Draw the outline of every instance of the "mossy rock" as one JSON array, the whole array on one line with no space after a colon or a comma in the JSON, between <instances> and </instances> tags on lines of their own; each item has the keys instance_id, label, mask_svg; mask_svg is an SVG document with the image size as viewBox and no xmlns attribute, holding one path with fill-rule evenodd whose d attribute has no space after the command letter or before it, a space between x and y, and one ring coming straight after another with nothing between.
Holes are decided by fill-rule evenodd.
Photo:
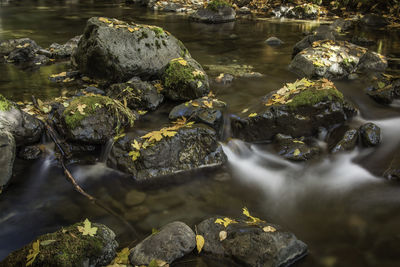
<instances>
[{"instance_id":1,"label":"mossy rock","mask_svg":"<svg viewBox=\"0 0 400 267\"><path fill-rule=\"evenodd\" d=\"M212 1L208 3L206 8L212 10L216 12L220 9L226 7L231 7L231 4L224 0L212 0Z\"/></svg>"},{"instance_id":2,"label":"mossy rock","mask_svg":"<svg viewBox=\"0 0 400 267\"><path fill-rule=\"evenodd\" d=\"M64 267L77 266L75 267L92 266L104 266L110 263L115 257L118 244L115 240L115 236L114 232L104 225L93 223L91 227L97 227L97 231L94 236L84 235L78 230L78 226L83 226L83 223L81 222L59 230L53 233L45 234L39 237L29 244L22 248L8 255L0 264L0 266L27 266L27 257L33 247L33 243L39 241L39 251L31 266L34 267L53 267L55 266Z\"/></svg>"},{"instance_id":3,"label":"mossy rock","mask_svg":"<svg viewBox=\"0 0 400 267\"><path fill-rule=\"evenodd\" d=\"M165 89L163 92L169 99L177 101L180 100L184 100L184 101L198 98L208 94L209 92L209 86L208 77L199 63L192 59L187 60L182 57L171 60L167 66L162 77L163 86Z\"/></svg>"},{"instance_id":4,"label":"mossy rock","mask_svg":"<svg viewBox=\"0 0 400 267\"><path fill-rule=\"evenodd\" d=\"M99 95L91 95L89 96L82 96L73 98L69 103L69 104L61 113L61 117L62 125L60 125L61 131L65 133L69 140L87 143L102 144L119 132L119 130L125 127L132 127L138 115L132 111L117 100L112 99L108 97Z\"/></svg>"},{"instance_id":5,"label":"mossy rock","mask_svg":"<svg viewBox=\"0 0 400 267\"><path fill-rule=\"evenodd\" d=\"M7 99L1 94L0 95L0 111L8 111L15 106L14 105L14 104Z\"/></svg>"}]
</instances>

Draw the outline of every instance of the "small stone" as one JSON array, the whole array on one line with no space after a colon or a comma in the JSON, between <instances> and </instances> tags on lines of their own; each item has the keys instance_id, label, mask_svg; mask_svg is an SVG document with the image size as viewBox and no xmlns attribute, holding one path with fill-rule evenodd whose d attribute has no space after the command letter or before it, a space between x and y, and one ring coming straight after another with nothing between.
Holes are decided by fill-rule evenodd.
<instances>
[{"instance_id":1,"label":"small stone","mask_svg":"<svg viewBox=\"0 0 400 267\"><path fill-rule=\"evenodd\" d=\"M278 46L284 44L284 42L278 38L276 37L272 37L268 38L265 42L267 45L274 46Z\"/></svg>"},{"instance_id":2,"label":"small stone","mask_svg":"<svg viewBox=\"0 0 400 267\"><path fill-rule=\"evenodd\" d=\"M380 128L376 125L372 123L366 123L360 127L360 136L363 144L367 147L375 146L379 144L381 139L381 132Z\"/></svg>"}]
</instances>

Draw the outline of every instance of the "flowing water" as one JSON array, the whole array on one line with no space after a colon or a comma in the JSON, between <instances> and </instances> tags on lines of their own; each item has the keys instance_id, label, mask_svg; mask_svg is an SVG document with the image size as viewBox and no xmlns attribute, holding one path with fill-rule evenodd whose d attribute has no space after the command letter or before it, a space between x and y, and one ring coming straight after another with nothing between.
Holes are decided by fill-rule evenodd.
<instances>
[{"instance_id":1,"label":"flowing water","mask_svg":"<svg viewBox=\"0 0 400 267\"><path fill-rule=\"evenodd\" d=\"M89 165L75 164L67 167L86 191L100 199L124 219L112 216L77 193L65 178L51 151L42 159L33 162L15 161L15 174L10 185L0 196L0 259L40 235L87 218L107 225L114 230L122 247L151 233L151 228L158 228L171 221L180 220L192 226L215 214L235 217L240 215L242 207L246 206L255 215L271 222L282 225L308 244L310 254L296 266L400 266L400 196L398 183L387 181L380 176L399 147L400 135L400 105L396 103L389 107L379 106L365 95L366 80L335 81L338 88L360 108L360 114L351 124L358 125L365 121L372 121L382 128L382 144L378 147L330 156L304 163L287 162L276 155L268 144L248 144L238 140L232 140L222 146L230 162L223 168L178 175L161 184L142 187L122 174L105 167L103 154L96 155L98 163ZM207 25L188 22L187 17L177 14L152 12L138 7L110 1L8 1L0 0L0 39L29 37L45 48L53 42L63 43L74 36L82 33L87 19L92 16L107 16L135 22L161 26L183 41L194 58L202 64L244 64L254 66L254 70L264 74L262 78L238 79L228 86L212 84L213 91L229 105L230 112L236 112L251 106L266 93L296 79L288 70L293 45L303 37L302 33L318 26L317 22L278 21L274 20L250 21L243 20L221 25ZM32 94L42 99L52 99L69 89L62 85L50 83L47 76L66 70L68 63L60 63L33 70L22 70L10 64L0 64L0 93L15 101L29 100ZM400 57L399 35L371 31L364 34L378 42L372 49L386 55ZM168 122L167 114L173 105L165 104L161 109L148 116L136 126L142 131ZM172 266L221 266L221 263L210 262L192 254L176 262ZM270 36L276 36L286 43L278 48L268 47L262 42ZM122 222L128 222L135 228L139 237ZM102 150L106 155L113 143L109 142ZM320 141L322 147L327 145Z\"/></svg>"}]
</instances>

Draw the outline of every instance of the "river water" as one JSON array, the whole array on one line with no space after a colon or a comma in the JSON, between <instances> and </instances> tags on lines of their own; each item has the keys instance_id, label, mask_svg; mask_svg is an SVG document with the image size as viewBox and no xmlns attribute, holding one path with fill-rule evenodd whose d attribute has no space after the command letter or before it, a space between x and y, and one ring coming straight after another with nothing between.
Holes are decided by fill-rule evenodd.
<instances>
[{"instance_id":1,"label":"river water","mask_svg":"<svg viewBox=\"0 0 400 267\"><path fill-rule=\"evenodd\" d=\"M0 196L0 259L44 233L53 231L86 218L105 224L115 231L121 247L131 245L150 233L153 228L158 228L169 222L180 220L192 226L215 214L236 217L240 215L242 207L247 207L256 216L285 227L309 245L309 255L295 266L400 266L400 203L399 184L385 180L380 176L399 147L400 117L399 106L384 107L373 102L364 93L367 83L363 80L335 81L336 86L360 108L360 115L350 123L358 125L365 121L373 121L382 128L382 144L376 148L360 150L299 164L279 159L268 144L247 144L239 140L232 140L223 146L230 162L224 168L179 175L159 185L139 186L130 179L106 167L100 160L105 155L97 154L98 163L89 165L82 163L69 166L70 170L84 189L104 202L134 227L137 233L128 227L119 219L109 214L77 193L66 179L53 157L51 145L47 157L32 163L16 160L15 174L10 185ZM316 22L279 21L273 20L249 21L244 20L222 25L206 25L189 22L183 14L155 13L142 8L109 1L0 1L0 40L12 38L29 37L45 48L53 42L62 43L82 33L87 19L93 16L106 16L134 22L161 26L182 40L194 58L202 64L244 64L254 66L254 70L263 74L261 78L236 79L230 86L211 84L216 96L228 103L230 112L236 112L255 104L258 98L297 78L286 69L291 59L292 46L303 37L302 32L309 31L318 26ZM41 99L51 99L69 88L49 82L48 76L66 70L68 63L59 63L34 70L21 70L10 64L0 64L0 92L14 101L29 101L32 94ZM372 49L386 55L400 57L399 35L371 31L364 34L378 42ZM138 125L143 130L161 126L166 120L172 104L165 104L159 111L150 114ZM223 266L223 264L208 261L192 254L176 262L172 266ZM262 42L270 36L276 36L286 43L278 48L269 47ZM140 196L138 200L128 199L132 195Z\"/></svg>"}]
</instances>

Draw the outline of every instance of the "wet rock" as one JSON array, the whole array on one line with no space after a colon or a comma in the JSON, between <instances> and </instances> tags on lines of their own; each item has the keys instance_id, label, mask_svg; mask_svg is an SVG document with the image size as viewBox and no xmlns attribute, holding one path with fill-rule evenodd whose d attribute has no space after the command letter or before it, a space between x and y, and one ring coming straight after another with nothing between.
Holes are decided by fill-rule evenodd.
<instances>
[{"instance_id":1,"label":"wet rock","mask_svg":"<svg viewBox=\"0 0 400 267\"><path fill-rule=\"evenodd\" d=\"M27 160L34 160L38 159L41 155L43 151L42 150L38 145L35 145L31 146L26 146L21 149L18 154L18 157Z\"/></svg>"},{"instance_id":2,"label":"wet rock","mask_svg":"<svg viewBox=\"0 0 400 267\"><path fill-rule=\"evenodd\" d=\"M190 19L196 21L206 23L221 23L230 22L235 20L236 14L235 10L231 7L229 3L223 0L213 0L208 3L207 7L198 9L196 12L190 15Z\"/></svg>"},{"instance_id":3,"label":"wet rock","mask_svg":"<svg viewBox=\"0 0 400 267\"><path fill-rule=\"evenodd\" d=\"M60 132L67 137L68 140L88 144L105 144L109 139L117 134L120 129L132 126L138 116L120 102L104 96L95 95L93 96L84 96L76 97L70 100L67 107L60 105L56 113L60 122L57 126Z\"/></svg>"},{"instance_id":4,"label":"wet rock","mask_svg":"<svg viewBox=\"0 0 400 267\"><path fill-rule=\"evenodd\" d=\"M302 40L295 44L294 48L293 49L293 56L297 55L298 53L307 48L312 46L313 43L317 41L324 40L334 40L336 39L334 31L330 26L324 25L322 25L316 29L316 31L311 34L306 36Z\"/></svg>"},{"instance_id":5,"label":"wet rock","mask_svg":"<svg viewBox=\"0 0 400 267\"><path fill-rule=\"evenodd\" d=\"M86 88L79 90L75 96L83 96L89 94L103 95L103 96L107 94L102 90L96 87L92 86L87 86Z\"/></svg>"},{"instance_id":6,"label":"wet rock","mask_svg":"<svg viewBox=\"0 0 400 267\"><path fill-rule=\"evenodd\" d=\"M400 97L400 79L386 74L385 74L380 77L380 78L373 82L373 85L368 88L367 89L367 95L368 95L377 102L381 104L390 104L392 103L394 99L396 99Z\"/></svg>"},{"instance_id":7,"label":"wet rock","mask_svg":"<svg viewBox=\"0 0 400 267\"><path fill-rule=\"evenodd\" d=\"M238 7L242 7L246 6L251 3L252 0L233 0L232 3L237 5Z\"/></svg>"},{"instance_id":8,"label":"wet rock","mask_svg":"<svg viewBox=\"0 0 400 267\"><path fill-rule=\"evenodd\" d=\"M146 79L154 77L159 77L165 67L172 59L180 57L190 58L190 55L184 45L177 39L169 33L159 27L137 24L128 24L125 22L114 19L94 17L88 20L84 33L72 58L73 62L77 65L80 71L91 76L119 82L124 82L132 77L137 76Z\"/></svg>"},{"instance_id":9,"label":"wet rock","mask_svg":"<svg viewBox=\"0 0 400 267\"><path fill-rule=\"evenodd\" d=\"M229 74L235 77L248 78L257 77L261 77L262 75L263 74L254 71L254 67L250 65L230 64L226 64L228 65L206 65L204 66L204 70L208 73L213 76L219 76L222 72L224 75Z\"/></svg>"},{"instance_id":10,"label":"wet rock","mask_svg":"<svg viewBox=\"0 0 400 267\"><path fill-rule=\"evenodd\" d=\"M337 32L346 32L354 29L355 27L356 22L355 21L351 19L346 19L340 18L336 20L330 25L330 28L336 31Z\"/></svg>"},{"instance_id":11,"label":"wet rock","mask_svg":"<svg viewBox=\"0 0 400 267\"><path fill-rule=\"evenodd\" d=\"M268 38L265 42L267 44L271 46L278 46L283 44L284 43L283 41L276 37L272 37Z\"/></svg>"},{"instance_id":12,"label":"wet rock","mask_svg":"<svg viewBox=\"0 0 400 267\"><path fill-rule=\"evenodd\" d=\"M247 7L244 6L242 7L237 10L237 14L244 15L246 15L251 14L251 10Z\"/></svg>"},{"instance_id":13,"label":"wet rock","mask_svg":"<svg viewBox=\"0 0 400 267\"><path fill-rule=\"evenodd\" d=\"M203 248L203 253L208 256L221 259L226 259L237 264L249 266L288 266L305 256L307 253L307 245L296 238L294 234L284 230L279 226L260 221L256 223L250 223L247 221L239 219L235 219L235 223L231 223L226 227L222 224L216 223L217 219L225 220L225 218L217 216L206 220L200 223L197 227L198 234L202 235L206 241Z\"/></svg>"},{"instance_id":14,"label":"wet rock","mask_svg":"<svg viewBox=\"0 0 400 267\"><path fill-rule=\"evenodd\" d=\"M3 130L0 129L0 169L1 167L0 176L0 193L2 190L3 186L4 186L8 183L11 178L12 175L13 165L15 159L15 155L16 147L15 140L12 134L7 131Z\"/></svg>"},{"instance_id":15,"label":"wet rock","mask_svg":"<svg viewBox=\"0 0 400 267\"><path fill-rule=\"evenodd\" d=\"M27 113L23 111L16 105L5 98L0 94L0 130L5 130L13 134L17 146L21 146L34 143L40 140L44 129L43 123L42 123L37 119Z\"/></svg>"},{"instance_id":16,"label":"wet rock","mask_svg":"<svg viewBox=\"0 0 400 267\"><path fill-rule=\"evenodd\" d=\"M286 159L294 161L305 161L310 159L316 156L320 151L318 145L310 140L305 140L305 137L299 138L293 138L290 136L279 134L275 136L275 149L278 153L280 155Z\"/></svg>"},{"instance_id":17,"label":"wet rock","mask_svg":"<svg viewBox=\"0 0 400 267\"><path fill-rule=\"evenodd\" d=\"M7 56L12 52L15 50L28 47L36 51L40 48L36 43L36 42L28 38L22 38L18 39L13 39L5 40L0 42L0 57Z\"/></svg>"},{"instance_id":18,"label":"wet rock","mask_svg":"<svg viewBox=\"0 0 400 267\"><path fill-rule=\"evenodd\" d=\"M218 142L217 133L206 125L200 124L184 123L186 124L175 125L151 132L141 137L132 138L128 135L120 139L114 144L107 162L109 166L116 168L132 176L139 182L150 181L157 177L174 174L180 172L193 170L205 167L218 166L224 163L226 159Z\"/></svg>"},{"instance_id":19,"label":"wet rock","mask_svg":"<svg viewBox=\"0 0 400 267\"><path fill-rule=\"evenodd\" d=\"M57 74L53 74L49 76L49 80L53 82L62 82L71 81L75 79L80 78L81 74L79 71L68 71L66 72L62 72Z\"/></svg>"},{"instance_id":20,"label":"wet rock","mask_svg":"<svg viewBox=\"0 0 400 267\"><path fill-rule=\"evenodd\" d=\"M234 78L234 76L230 74L226 74L222 73L217 77L215 78L215 82L224 84L228 84L233 82Z\"/></svg>"},{"instance_id":21,"label":"wet rock","mask_svg":"<svg viewBox=\"0 0 400 267\"><path fill-rule=\"evenodd\" d=\"M20 249L8 255L0 264L0 266L26 266L27 260L27 255L31 254L29 252L33 247L33 243L39 240L39 251L31 266L35 267L42 266L87 266L94 267L108 265L115 257L118 244L115 240L115 235L113 231L103 224L92 223L91 227L98 227L94 236L84 235L77 229L84 226L82 222L61 229L53 233L45 234L40 236L31 243Z\"/></svg>"},{"instance_id":22,"label":"wet rock","mask_svg":"<svg viewBox=\"0 0 400 267\"><path fill-rule=\"evenodd\" d=\"M173 108L169 114L169 119L173 121L183 117L188 118L196 122L201 123L207 124L213 128L218 132L222 131L223 121L223 112L226 107L226 103L214 98L210 97L205 97L197 99L181 104Z\"/></svg>"},{"instance_id":23,"label":"wet rock","mask_svg":"<svg viewBox=\"0 0 400 267\"><path fill-rule=\"evenodd\" d=\"M61 59L70 57L74 51L77 47L82 35L79 35L72 38L64 44L60 44L56 43L51 44L49 48L48 49L52 58L59 58Z\"/></svg>"},{"instance_id":24,"label":"wet rock","mask_svg":"<svg viewBox=\"0 0 400 267\"><path fill-rule=\"evenodd\" d=\"M358 139L359 133L360 132L356 129L349 129L344 132L345 133L340 134L338 130L338 133L333 133L334 136L336 134L341 136L339 140L333 146L331 150L332 153L335 153L344 151L348 151L352 150L356 147Z\"/></svg>"},{"instance_id":25,"label":"wet rock","mask_svg":"<svg viewBox=\"0 0 400 267\"><path fill-rule=\"evenodd\" d=\"M362 25L370 27L383 27L389 24L388 20L385 18L379 15L375 14L367 14L363 16L360 21Z\"/></svg>"},{"instance_id":26,"label":"wet rock","mask_svg":"<svg viewBox=\"0 0 400 267\"><path fill-rule=\"evenodd\" d=\"M191 228L182 222L177 221L168 224L161 228L160 231L148 237L131 250L129 257L131 264L135 266L138 265L148 265L153 259L161 260L169 264L171 264L174 260L178 259L191 252L195 247L196 242L195 239L195 235Z\"/></svg>"},{"instance_id":27,"label":"wet rock","mask_svg":"<svg viewBox=\"0 0 400 267\"><path fill-rule=\"evenodd\" d=\"M380 128L376 125L372 123L367 123L363 125L359 128L360 133L360 137L362 142L364 146L368 147L375 146L379 144L381 139L381 133Z\"/></svg>"},{"instance_id":28,"label":"wet rock","mask_svg":"<svg viewBox=\"0 0 400 267\"><path fill-rule=\"evenodd\" d=\"M313 81L303 79L295 82L286 84L283 88L270 93L262 99L259 104L239 115L232 116L231 121L231 125L233 136L240 139L248 141L259 141L270 140L278 133L289 135L295 138L303 136L309 136L316 135L320 127L330 129L337 125L343 124L348 119L356 114L356 108L346 101L341 93L336 88L333 83L325 79Z\"/></svg>"},{"instance_id":29,"label":"wet rock","mask_svg":"<svg viewBox=\"0 0 400 267\"><path fill-rule=\"evenodd\" d=\"M352 37L351 42L357 45L362 46L372 46L376 44L376 42L372 40L368 39L364 37L358 36L353 36L353 39Z\"/></svg>"},{"instance_id":30,"label":"wet rock","mask_svg":"<svg viewBox=\"0 0 400 267\"><path fill-rule=\"evenodd\" d=\"M153 84L149 82L142 81L139 79L132 79L126 83L122 83L111 85L107 91L107 95L111 98L116 99L122 102L126 101L127 105L130 109L139 110L154 110L164 101L164 96L161 94L162 88L161 84Z\"/></svg>"},{"instance_id":31,"label":"wet rock","mask_svg":"<svg viewBox=\"0 0 400 267\"><path fill-rule=\"evenodd\" d=\"M145 200L146 196L147 195L143 192L141 192L136 190L132 190L128 192L125 197L125 204L129 206L134 206L140 204Z\"/></svg>"},{"instance_id":32,"label":"wet rock","mask_svg":"<svg viewBox=\"0 0 400 267\"><path fill-rule=\"evenodd\" d=\"M208 94L210 90L209 87L208 77L199 63L194 60L190 58L186 60L182 58L175 58L177 59L172 59L166 67L164 74L162 76L162 82L164 89L162 92L165 96L172 100L177 101L184 101L193 99L201 97Z\"/></svg>"},{"instance_id":33,"label":"wet rock","mask_svg":"<svg viewBox=\"0 0 400 267\"><path fill-rule=\"evenodd\" d=\"M315 77L313 78L323 77L331 79L334 78L346 78L351 74L357 71L369 72L374 71L381 72L385 70L387 66L387 61L385 57L377 53L369 51L364 48L347 42L339 41L324 40L322 41L314 42L312 47L307 48L295 56L289 66L290 70L303 77Z\"/></svg>"},{"instance_id":34,"label":"wet rock","mask_svg":"<svg viewBox=\"0 0 400 267\"><path fill-rule=\"evenodd\" d=\"M310 4L305 4L301 5L298 5L294 7L290 6L285 6L283 5L276 8L272 11L273 15L278 18L284 18L282 17L289 18L298 19L313 20L317 18L319 13L322 13L320 12L320 8L318 5Z\"/></svg>"}]
</instances>

